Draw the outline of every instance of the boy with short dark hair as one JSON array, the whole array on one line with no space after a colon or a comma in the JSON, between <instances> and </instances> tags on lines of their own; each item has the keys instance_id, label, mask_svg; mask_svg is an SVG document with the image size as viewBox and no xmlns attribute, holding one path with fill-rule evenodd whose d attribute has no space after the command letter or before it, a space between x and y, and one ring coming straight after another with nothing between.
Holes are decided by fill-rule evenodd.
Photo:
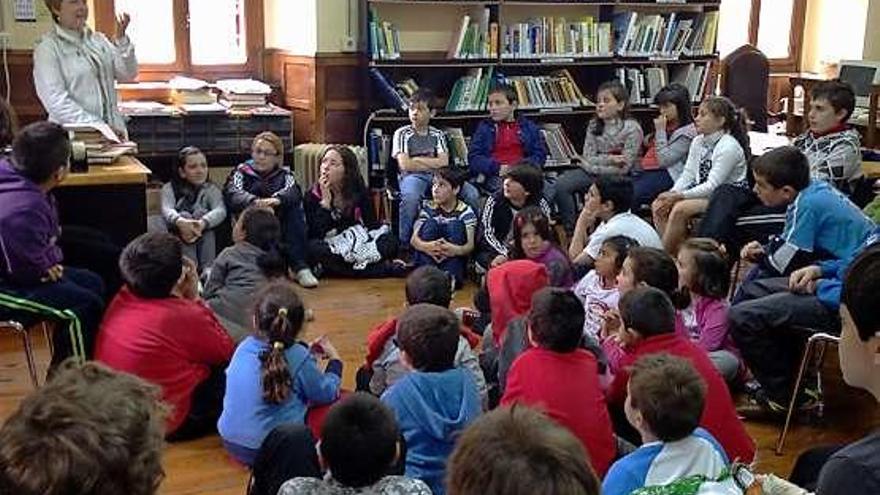
<instances>
[{"instance_id":1,"label":"boy with short dark hair","mask_svg":"<svg viewBox=\"0 0 880 495\"><path fill-rule=\"evenodd\" d=\"M754 458L755 446L737 415L728 387L704 350L700 348L686 337L675 333L675 308L665 293L658 289L650 287L638 287L623 295L619 303L621 324L615 337L622 342L627 351L620 361L620 367L606 393L609 404L618 408L624 405L630 376L629 367L643 356L662 352L685 358L692 364L706 384L706 405L699 423L719 441L730 459L736 459L749 463Z\"/></svg>"},{"instance_id":2,"label":"boy with short dark hair","mask_svg":"<svg viewBox=\"0 0 880 495\"><path fill-rule=\"evenodd\" d=\"M452 450L456 436L481 413L480 398L473 380L468 372L453 366L459 339L459 321L449 309L429 304L418 304L408 308L399 319L397 339L401 350L401 360L413 370L385 392L381 398L395 413L407 446L405 475L409 477L421 479L429 485L434 494L445 494L443 483L446 460Z\"/></svg>"},{"instance_id":3,"label":"boy with short dark hair","mask_svg":"<svg viewBox=\"0 0 880 495\"><path fill-rule=\"evenodd\" d=\"M804 262L819 259L841 259L849 257L863 242L873 228L873 222L839 191L825 182L811 180L809 164L805 155L795 147L787 146L774 149L757 158L753 166L755 181L754 191L764 204L771 207L787 205L785 225L782 234L763 247L758 241L753 241L743 247L741 257L746 260L760 263L767 274L783 275L805 264Z\"/></svg>"},{"instance_id":4,"label":"boy with short dark hair","mask_svg":"<svg viewBox=\"0 0 880 495\"><path fill-rule=\"evenodd\" d=\"M489 89L487 106L491 117L480 123L472 138L468 154L468 160L471 177L483 176L483 187L491 194L501 189L503 179L510 167L524 161L541 170L546 160L546 147L538 125L524 117L516 118L515 113L518 103L516 92L509 84L498 84ZM552 198L551 191L545 191L543 196Z\"/></svg>"},{"instance_id":5,"label":"boy with short dark hair","mask_svg":"<svg viewBox=\"0 0 880 495\"><path fill-rule=\"evenodd\" d=\"M62 265L63 257L58 241L61 231L55 200L51 193L65 178L69 171L70 144L67 131L57 124L48 122L37 122L24 127L14 140L11 158L0 155L0 264L0 306L26 316L32 315L37 319L53 319L64 323L55 326L51 367L55 367L68 357L76 355L84 359L92 356L94 340L104 307L104 284L100 277L91 271Z\"/></svg>"},{"instance_id":6,"label":"boy with short dark hair","mask_svg":"<svg viewBox=\"0 0 880 495\"><path fill-rule=\"evenodd\" d=\"M827 182L847 193L851 193L850 182L861 175L860 135L856 130L849 127L847 123L855 107L855 95L853 89L849 84L839 81L824 81L815 85L812 90L808 116L809 130L796 138L792 144L805 154L809 162L811 179Z\"/></svg>"},{"instance_id":7,"label":"boy with short dark hair","mask_svg":"<svg viewBox=\"0 0 880 495\"><path fill-rule=\"evenodd\" d=\"M399 346L394 337L397 330L398 318L391 318L370 331L367 338L367 354L363 370L368 370L369 378L368 388L374 395L380 395L389 387L411 371L401 362ZM431 304L448 309L452 296L452 281L447 273L433 266L424 266L416 269L406 278L405 287L407 305ZM485 379L477 357L472 349L479 343L479 337L469 328L462 324L455 357L455 366L465 369L470 373L479 392L482 402L486 403L487 392Z\"/></svg>"},{"instance_id":8,"label":"boy with short dark hair","mask_svg":"<svg viewBox=\"0 0 880 495\"><path fill-rule=\"evenodd\" d=\"M423 199L432 183L432 172L450 165L445 133L429 124L435 112L435 98L429 90L419 89L409 98L408 113L410 124L397 129L393 134L391 155L398 162L400 199L399 216L399 239L401 247L409 247L412 238L413 228ZM464 201L474 210L479 202L479 193L471 184L461 186L460 192Z\"/></svg>"},{"instance_id":9,"label":"boy with short dark hair","mask_svg":"<svg viewBox=\"0 0 880 495\"><path fill-rule=\"evenodd\" d=\"M588 458L581 444L569 431L539 412L524 406L515 406L498 408L478 419L462 434L450 459L446 483L449 495L526 495L541 494L600 495L599 480L589 466Z\"/></svg>"},{"instance_id":10,"label":"boy with short dark hair","mask_svg":"<svg viewBox=\"0 0 880 495\"><path fill-rule=\"evenodd\" d=\"M196 267L191 260L183 258L180 240L168 233L147 233L135 239L124 249L120 259L120 266L125 284L110 304L98 335L95 358L113 368L139 376L161 387L163 400L173 406L172 414L167 418L167 434L173 439L188 439L216 431L216 422L220 415L225 387L224 366L229 360L236 346L214 315L198 298Z\"/></svg>"},{"instance_id":11,"label":"boy with short dark hair","mask_svg":"<svg viewBox=\"0 0 880 495\"><path fill-rule=\"evenodd\" d=\"M279 495L309 494L340 495L351 493L393 493L403 495L430 495L430 490L424 482L400 476L385 476L386 472L397 460L401 452L400 432L392 411L373 396L363 393L355 393L341 400L330 409L321 427L321 441L318 448L320 462L327 472L325 479L298 477L287 481L280 488Z\"/></svg>"},{"instance_id":12,"label":"boy with short dark hair","mask_svg":"<svg viewBox=\"0 0 880 495\"><path fill-rule=\"evenodd\" d=\"M414 258L416 266L434 265L453 276L456 287L460 288L464 284L465 270L468 256L474 249L477 218L474 210L463 201L458 199L458 195L465 181L464 174L457 170L446 167L434 171L432 185L432 199L424 201L413 229L411 244L416 252Z\"/></svg>"},{"instance_id":13,"label":"boy with short dark hair","mask_svg":"<svg viewBox=\"0 0 880 495\"><path fill-rule=\"evenodd\" d=\"M663 353L642 356L631 366L627 398L624 406L627 419L639 432L643 443L641 447L614 463L603 482L603 494L608 495L627 495L643 487L668 485L684 478L699 475L713 480L722 475L730 462L723 449L708 431L698 428L706 400L706 384L688 360Z\"/></svg>"},{"instance_id":14,"label":"boy with short dark hair","mask_svg":"<svg viewBox=\"0 0 880 495\"><path fill-rule=\"evenodd\" d=\"M581 441L597 474L602 478L616 454L616 445L605 399L600 386L597 360L593 354L580 347L584 317L583 306L573 293L567 290L547 287L534 294L528 320L528 340L531 347L517 357L507 375L507 383L500 404L522 403L543 410L548 416L567 428Z\"/></svg>"},{"instance_id":15,"label":"boy with short dark hair","mask_svg":"<svg viewBox=\"0 0 880 495\"><path fill-rule=\"evenodd\" d=\"M82 365L67 360L46 384L25 398L0 429L0 493L23 495L110 495L122 493L134 495L154 495L165 475L161 460L164 446L162 425L165 408L158 400L159 392L157 388L131 375L115 372L93 361Z\"/></svg>"}]
</instances>

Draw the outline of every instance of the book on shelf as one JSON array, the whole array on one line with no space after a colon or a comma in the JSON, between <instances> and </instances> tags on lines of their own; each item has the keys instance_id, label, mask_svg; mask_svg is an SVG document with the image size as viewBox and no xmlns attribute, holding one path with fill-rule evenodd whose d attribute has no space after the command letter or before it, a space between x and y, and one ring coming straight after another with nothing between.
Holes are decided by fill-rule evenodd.
<instances>
[{"instance_id":1,"label":"book on shelf","mask_svg":"<svg viewBox=\"0 0 880 495\"><path fill-rule=\"evenodd\" d=\"M550 166L569 165L578 160L580 156L560 123L545 123L540 125L540 131L545 141L548 151L548 158L545 164Z\"/></svg>"},{"instance_id":2,"label":"book on shelf","mask_svg":"<svg viewBox=\"0 0 880 495\"><path fill-rule=\"evenodd\" d=\"M392 60L400 58L400 46L398 29L391 23L380 19L374 7L371 7L368 12L368 39L370 52L373 60Z\"/></svg>"},{"instance_id":3,"label":"book on shelf","mask_svg":"<svg viewBox=\"0 0 880 495\"><path fill-rule=\"evenodd\" d=\"M580 19L568 20L563 17L541 17L524 22L504 25L502 29L503 50L502 58L571 58L608 57L612 55L611 30L611 23L598 22L591 16L586 16Z\"/></svg>"},{"instance_id":4,"label":"book on shelf","mask_svg":"<svg viewBox=\"0 0 880 495\"><path fill-rule=\"evenodd\" d=\"M668 14L650 14L629 11L615 13L613 18L614 52L621 56L642 57L677 58L681 56L701 56L714 54L718 27L718 11L693 13L689 12L675 12Z\"/></svg>"},{"instance_id":5,"label":"book on shelf","mask_svg":"<svg viewBox=\"0 0 880 495\"><path fill-rule=\"evenodd\" d=\"M631 104L652 104L655 96L662 88L671 82L679 83L688 88L692 101L697 102L701 101L706 89L707 81L710 74L709 63L701 64L690 63L672 65L665 67L618 67L615 72L616 78L624 84L629 92Z\"/></svg>"},{"instance_id":6,"label":"book on shelf","mask_svg":"<svg viewBox=\"0 0 880 495\"><path fill-rule=\"evenodd\" d=\"M454 30L447 54L449 59L487 59L496 58L498 54L498 23L491 20L491 12L489 8L484 8L478 19L474 19L469 15L465 15L461 18L456 30Z\"/></svg>"},{"instance_id":7,"label":"book on shelf","mask_svg":"<svg viewBox=\"0 0 880 495\"><path fill-rule=\"evenodd\" d=\"M469 69L466 75L460 78L454 83L445 107L445 112L459 112L482 111L486 110L487 106L488 92L494 81L494 67L479 67Z\"/></svg>"},{"instance_id":8,"label":"book on shelf","mask_svg":"<svg viewBox=\"0 0 880 495\"><path fill-rule=\"evenodd\" d=\"M370 68L369 73L371 78L375 83L380 93L382 99L385 104L397 110L406 111L408 108L408 102L398 90L385 76L378 68Z\"/></svg>"},{"instance_id":9,"label":"book on shelf","mask_svg":"<svg viewBox=\"0 0 880 495\"><path fill-rule=\"evenodd\" d=\"M447 145L449 152L449 165L458 168L468 168L468 140L465 136L462 128L456 127L446 127L442 129L446 135Z\"/></svg>"},{"instance_id":10,"label":"book on shelf","mask_svg":"<svg viewBox=\"0 0 880 495\"><path fill-rule=\"evenodd\" d=\"M517 95L518 105L520 109L576 108L594 105L591 101L583 95L576 82L567 69L563 69L552 72L548 75L534 76L509 76L501 80L513 87Z\"/></svg>"},{"instance_id":11,"label":"book on shelf","mask_svg":"<svg viewBox=\"0 0 880 495\"><path fill-rule=\"evenodd\" d=\"M670 66L669 71L669 78L670 82L676 82L686 86L694 102L700 102L707 89L708 81L711 74L710 68L711 64L707 63L693 63Z\"/></svg>"},{"instance_id":12,"label":"book on shelf","mask_svg":"<svg viewBox=\"0 0 880 495\"><path fill-rule=\"evenodd\" d=\"M367 154L369 162L369 180L371 188L380 188L384 187L385 179L385 175L390 157L392 135L384 134L382 129L378 128L372 128L368 134L367 149Z\"/></svg>"}]
</instances>

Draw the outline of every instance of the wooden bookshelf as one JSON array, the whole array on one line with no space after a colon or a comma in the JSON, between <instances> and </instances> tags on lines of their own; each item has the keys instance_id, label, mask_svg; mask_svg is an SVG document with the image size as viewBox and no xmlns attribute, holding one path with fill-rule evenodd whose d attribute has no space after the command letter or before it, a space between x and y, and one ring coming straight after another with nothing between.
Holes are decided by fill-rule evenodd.
<instances>
[{"instance_id":1,"label":"wooden bookshelf","mask_svg":"<svg viewBox=\"0 0 880 495\"><path fill-rule=\"evenodd\" d=\"M395 84L411 77L419 87L431 88L441 105L432 120L437 128L460 128L466 136L471 136L479 121L488 117L487 110L445 111L458 79L473 74L485 74L490 70L493 77L549 76L555 72L566 70L581 93L592 101L601 82L617 78L619 68L629 75L636 68L646 82L646 68L661 68L667 83L683 70L688 78L699 68L698 99L707 93L717 68L718 58L714 44L717 40L717 17L711 41L695 36L696 44L684 45L691 50L645 53L631 50L624 54L615 49L615 14L635 11L637 33L639 20L659 15L661 30L648 40L647 46L669 46L670 37L663 30L673 26L672 35L678 35L680 20L692 20L688 27L705 29L697 21L711 25L706 14L720 10L720 0L675 2L637 1L576 1L501 0L491 1L435 0L362 0L361 32L365 34L367 69L379 72L393 90ZM591 105L574 104L563 108L519 109L518 114L542 123L561 123L570 140L578 146L582 143L588 122L596 113ZM479 53L493 53L492 57L470 58L453 58L463 52L452 48L464 27L474 24L483 29L488 24L497 24L497 46L479 45ZM591 29L610 23L610 51L602 54L600 49L585 56L576 42L569 29L575 29L588 16ZM396 29L394 40L400 48L391 58L373 58L370 19L376 24L388 23ZM377 128L387 137L408 120L405 110L399 104L395 110L372 113L364 133L365 139ZM390 107L373 75L370 79L365 107L373 111ZM630 104L631 114L649 130L656 108L641 102L650 99L640 95L638 104ZM514 49L513 40L504 38L515 29L528 29L529 38L518 41L533 44L536 51ZM543 29L541 51L531 33L532 25ZM591 46L596 49L599 38L594 36ZM562 31L562 39L553 28L554 24ZM464 15L470 16L467 24L462 22ZM564 49L552 52L554 45Z\"/></svg>"}]
</instances>

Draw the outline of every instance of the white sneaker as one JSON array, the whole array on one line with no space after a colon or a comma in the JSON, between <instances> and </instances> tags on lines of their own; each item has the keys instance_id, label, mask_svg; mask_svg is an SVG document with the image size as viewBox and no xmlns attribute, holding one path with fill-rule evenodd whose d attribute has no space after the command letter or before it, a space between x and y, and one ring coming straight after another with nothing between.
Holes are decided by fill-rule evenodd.
<instances>
[{"instance_id":1,"label":"white sneaker","mask_svg":"<svg viewBox=\"0 0 880 495\"><path fill-rule=\"evenodd\" d=\"M303 268L296 273L296 280L299 285L305 288L314 288L318 286L319 282L309 268Z\"/></svg>"}]
</instances>

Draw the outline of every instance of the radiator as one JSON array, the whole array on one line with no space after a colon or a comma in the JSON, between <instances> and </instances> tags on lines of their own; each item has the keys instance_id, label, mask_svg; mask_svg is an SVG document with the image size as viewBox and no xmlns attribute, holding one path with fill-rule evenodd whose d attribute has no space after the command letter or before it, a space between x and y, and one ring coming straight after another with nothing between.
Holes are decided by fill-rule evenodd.
<instances>
[{"instance_id":1,"label":"radiator","mask_svg":"<svg viewBox=\"0 0 880 495\"><path fill-rule=\"evenodd\" d=\"M293 161L294 165L293 170L295 176L298 184L304 189L312 186L318 179L320 172L320 161L324 151L331 144L309 143L298 145L294 148ZM366 185L369 183L367 154L366 149L362 146L344 145L353 151L358 159L359 169Z\"/></svg>"}]
</instances>

